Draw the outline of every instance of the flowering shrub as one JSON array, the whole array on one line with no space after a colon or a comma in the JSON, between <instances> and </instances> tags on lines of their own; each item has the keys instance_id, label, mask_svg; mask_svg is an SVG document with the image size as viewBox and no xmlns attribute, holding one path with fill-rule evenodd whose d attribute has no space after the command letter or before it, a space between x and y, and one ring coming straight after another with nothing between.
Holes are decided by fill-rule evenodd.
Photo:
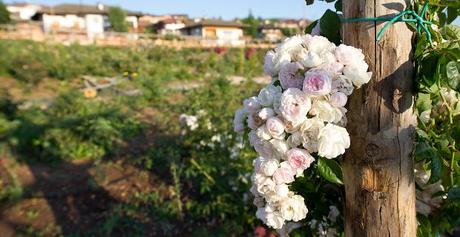
<instances>
[{"instance_id":1,"label":"flowering shrub","mask_svg":"<svg viewBox=\"0 0 460 237\"><path fill-rule=\"evenodd\" d=\"M293 191L291 187L296 178L305 177L304 172L319 158L318 171L329 181L339 183L341 182L335 174L330 174L331 167L329 159L338 158L350 145L349 135L344 127L346 123L346 108L347 98L355 89L370 81L371 76L361 50L341 44L337 47L326 38L321 36L302 35L298 35L287 39L274 50L267 53L264 66L265 72L272 76L272 83L260 91L258 95L244 100L244 107L238 110L234 118L234 128L236 132L244 133L246 126L250 129L248 133L249 141L260 156L253 161L255 171L251 178L252 182L251 192L254 196L254 204L258 209L255 215L267 225L278 230L280 234L285 235L300 225L295 223L306 218L308 211L304 198L309 198ZM311 220L310 225L324 232L324 227L328 225L325 221L318 224ZM337 207L332 208L334 213L330 214L335 223L338 213Z\"/></svg>"}]
</instances>

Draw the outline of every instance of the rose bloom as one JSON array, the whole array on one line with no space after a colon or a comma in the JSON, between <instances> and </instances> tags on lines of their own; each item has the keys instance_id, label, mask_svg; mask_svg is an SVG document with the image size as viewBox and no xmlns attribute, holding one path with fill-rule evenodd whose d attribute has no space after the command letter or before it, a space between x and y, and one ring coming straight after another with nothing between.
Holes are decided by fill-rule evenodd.
<instances>
[{"instance_id":1,"label":"rose bloom","mask_svg":"<svg viewBox=\"0 0 460 237\"><path fill-rule=\"evenodd\" d=\"M249 114L247 121L248 127L252 129L256 129L262 125L263 125L265 121L259 117L257 113L252 113L254 114Z\"/></svg>"},{"instance_id":2,"label":"rose bloom","mask_svg":"<svg viewBox=\"0 0 460 237\"><path fill-rule=\"evenodd\" d=\"M241 108L236 111L235 116L233 122L234 127L234 131L239 133L244 131L244 122L248 114L246 109L245 108Z\"/></svg>"},{"instance_id":3,"label":"rose bloom","mask_svg":"<svg viewBox=\"0 0 460 237\"><path fill-rule=\"evenodd\" d=\"M364 84L368 83L370 80L372 76L372 72L367 72L367 64L363 61L362 60L362 64L352 64L345 66L344 70L343 71L344 76L345 76L350 79L353 84L358 88L359 88Z\"/></svg>"},{"instance_id":4,"label":"rose bloom","mask_svg":"<svg viewBox=\"0 0 460 237\"><path fill-rule=\"evenodd\" d=\"M308 168L314 160L314 159L306 150L297 148L292 148L294 149L291 149L286 153L288 162L293 169L302 171Z\"/></svg>"},{"instance_id":5,"label":"rose bloom","mask_svg":"<svg viewBox=\"0 0 460 237\"><path fill-rule=\"evenodd\" d=\"M316 116L323 121L336 123L340 121L344 115L344 111L343 111L339 108L333 106L327 101L318 99L313 101L312 107L310 111L310 114Z\"/></svg>"},{"instance_id":6,"label":"rose bloom","mask_svg":"<svg viewBox=\"0 0 460 237\"><path fill-rule=\"evenodd\" d=\"M276 159L265 159L261 162L260 166L260 170L264 175L268 176L272 176L277 169L278 169L279 165L279 161Z\"/></svg>"},{"instance_id":7,"label":"rose bloom","mask_svg":"<svg viewBox=\"0 0 460 237\"><path fill-rule=\"evenodd\" d=\"M273 146L271 147L273 152L272 157L279 158L283 158L288 150L289 150L289 147L287 143L284 139L272 139L271 141L270 139L270 144Z\"/></svg>"},{"instance_id":8,"label":"rose bloom","mask_svg":"<svg viewBox=\"0 0 460 237\"><path fill-rule=\"evenodd\" d=\"M265 125L264 125L257 128L256 133L258 137L262 140L270 140L272 137L267 128Z\"/></svg>"},{"instance_id":9,"label":"rose bloom","mask_svg":"<svg viewBox=\"0 0 460 237\"><path fill-rule=\"evenodd\" d=\"M303 66L307 67L308 68L316 67L322 64L323 62L320 56L314 52L310 51L308 51L308 52L304 54L301 63L302 61Z\"/></svg>"},{"instance_id":10,"label":"rose bloom","mask_svg":"<svg viewBox=\"0 0 460 237\"><path fill-rule=\"evenodd\" d=\"M303 140L302 145L307 151L311 153L319 151L318 150L318 136L319 132L324 126L324 121L318 118L310 118L312 119L307 119L302 125L300 129L301 135Z\"/></svg>"},{"instance_id":11,"label":"rose bloom","mask_svg":"<svg viewBox=\"0 0 460 237\"><path fill-rule=\"evenodd\" d=\"M335 48L335 45L332 43L326 38L322 36L314 36L306 43L308 50L316 53L319 55L323 54L325 52L330 51Z\"/></svg>"},{"instance_id":12,"label":"rose bloom","mask_svg":"<svg viewBox=\"0 0 460 237\"><path fill-rule=\"evenodd\" d=\"M332 81L332 91L335 92L341 92L348 96L350 96L352 93L354 89L354 87L350 79L345 76L341 75L338 75L340 76L336 79Z\"/></svg>"},{"instance_id":13,"label":"rose bloom","mask_svg":"<svg viewBox=\"0 0 460 237\"><path fill-rule=\"evenodd\" d=\"M303 84L303 91L307 94L313 96L323 96L331 92L332 82L331 78L329 77L325 71L319 70L311 70L306 72L305 76L305 80Z\"/></svg>"},{"instance_id":14,"label":"rose bloom","mask_svg":"<svg viewBox=\"0 0 460 237\"><path fill-rule=\"evenodd\" d=\"M257 110L261 109L261 106L258 101L257 97L254 96L244 100L243 102L244 108L246 108L249 113L253 113L259 111Z\"/></svg>"},{"instance_id":15,"label":"rose bloom","mask_svg":"<svg viewBox=\"0 0 460 237\"><path fill-rule=\"evenodd\" d=\"M340 63L347 65L353 64L355 62L360 61L364 61L364 54L363 54L361 49L354 48L354 47L342 44L335 48L334 53L335 56Z\"/></svg>"},{"instance_id":16,"label":"rose bloom","mask_svg":"<svg viewBox=\"0 0 460 237\"><path fill-rule=\"evenodd\" d=\"M342 155L345 151L345 149L349 148L350 144L350 138L348 133L346 129L342 127L335 125L331 124L327 124L324 128L321 129L318 135L319 143L318 150L318 154L323 157L330 159L336 158L337 156Z\"/></svg>"},{"instance_id":17,"label":"rose bloom","mask_svg":"<svg viewBox=\"0 0 460 237\"><path fill-rule=\"evenodd\" d=\"M291 60L290 54L285 52L276 52L272 50L266 54L264 61L264 72L269 75L273 76L278 74L281 67L286 64L290 62Z\"/></svg>"},{"instance_id":18,"label":"rose bloom","mask_svg":"<svg viewBox=\"0 0 460 237\"><path fill-rule=\"evenodd\" d=\"M332 78L336 78L338 75L342 74L344 67L344 65L338 62L332 62L328 63L325 63L317 67L317 69L321 70L326 72L328 76Z\"/></svg>"},{"instance_id":19,"label":"rose bloom","mask_svg":"<svg viewBox=\"0 0 460 237\"><path fill-rule=\"evenodd\" d=\"M332 93L329 99L329 103L334 106L337 107L344 107L346 105L348 98L344 93L340 92Z\"/></svg>"},{"instance_id":20,"label":"rose bloom","mask_svg":"<svg viewBox=\"0 0 460 237\"><path fill-rule=\"evenodd\" d=\"M276 184L280 184L285 183L287 184L293 182L294 180L294 176L296 173L294 169L285 161L281 163L279 168L274 172L273 176L273 180L274 180Z\"/></svg>"},{"instance_id":21,"label":"rose bloom","mask_svg":"<svg viewBox=\"0 0 460 237\"><path fill-rule=\"evenodd\" d=\"M274 96L275 98L276 94L281 94L282 92L282 91L281 87L272 85L262 89L259 93L258 97L258 102L263 106L272 106L273 104Z\"/></svg>"},{"instance_id":22,"label":"rose bloom","mask_svg":"<svg viewBox=\"0 0 460 237\"><path fill-rule=\"evenodd\" d=\"M305 205L303 197L299 195L295 195L291 197L283 200L280 205L280 212L282 217L287 221L299 221L305 218L308 212L308 210Z\"/></svg>"},{"instance_id":23,"label":"rose bloom","mask_svg":"<svg viewBox=\"0 0 460 237\"><path fill-rule=\"evenodd\" d=\"M306 119L306 116L311 107L311 100L300 90L296 88L289 88L282 94L280 102L280 107L279 109L284 119L290 122L294 125L300 124L302 122Z\"/></svg>"},{"instance_id":24,"label":"rose bloom","mask_svg":"<svg viewBox=\"0 0 460 237\"><path fill-rule=\"evenodd\" d=\"M271 135L272 137L280 139L284 137L284 132L285 128L284 124L282 120L276 117L272 117L268 119L267 118L266 126L268 131Z\"/></svg>"},{"instance_id":25,"label":"rose bloom","mask_svg":"<svg viewBox=\"0 0 460 237\"><path fill-rule=\"evenodd\" d=\"M275 114L274 110L271 108L265 108L261 109L258 113L258 115L261 119L266 120L269 118L274 116Z\"/></svg>"},{"instance_id":26,"label":"rose bloom","mask_svg":"<svg viewBox=\"0 0 460 237\"><path fill-rule=\"evenodd\" d=\"M304 78L301 72L303 70L303 66L300 63L296 62L291 62L281 67L279 74L279 78L281 85L283 89L292 88L296 88L301 89L302 87L303 82Z\"/></svg>"}]
</instances>

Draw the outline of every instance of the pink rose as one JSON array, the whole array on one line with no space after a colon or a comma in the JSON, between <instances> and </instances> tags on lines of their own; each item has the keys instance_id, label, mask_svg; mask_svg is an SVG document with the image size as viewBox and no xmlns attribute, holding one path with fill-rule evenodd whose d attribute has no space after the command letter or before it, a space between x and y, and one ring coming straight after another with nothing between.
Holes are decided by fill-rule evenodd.
<instances>
[{"instance_id":1,"label":"pink rose","mask_svg":"<svg viewBox=\"0 0 460 237\"><path fill-rule=\"evenodd\" d=\"M272 117L268 119L267 120L266 125L267 129L271 136L275 138L279 138L283 136L285 127L283 121L280 119L276 117Z\"/></svg>"},{"instance_id":2,"label":"pink rose","mask_svg":"<svg viewBox=\"0 0 460 237\"><path fill-rule=\"evenodd\" d=\"M282 162L280 165L280 166L275 172L273 175L273 180L274 180L276 184L280 184L285 183L287 184L293 182L294 180L294 176L296 173L296 171L286 162Z\"/></svg>"},{"instance_id":3,"label":"pink rose","mask_svg":"<svg viewBox=\"0 0 460 237\"><path fill-rule=\"evenodd\" d=\"M300 63L296 62L291 62L281 67L279 74L279 78L281 85L283 89L294 88L302 89L302 86L304 78L301 72L303 70L303 66Z\"/></svg>"},{"instance_id":4,"label":"pink rose","mask_svg":"<svg viewBox=\"0 0 460 237\"><path fill-rule=\"evenodd\" d=\"M297 148L293 148L286 153L287 157L287 160L291 167L296 170L302 170L302 171L308 168L314 160L314 159L306 150Z\"/></svg>"},{"instance_id":5,"label":"pink rose","mask_svg":"<svg viewBox=\"0 0 460 237\"><path fill-rule=\"evenodd\" d=\"M306 116L311 107L311 100L300 90L296 88L289 88L281 95L280 105L279 109L284 119L288 122L292 123L293 128L294 127L301 123L307 118Z\"/></svg>"},{"instance_id":6,"label":"pink rose","mask_svg":"<svg viewBox=\"0 0 460 237\"><path fill-rule=\"evenodd\" d=\"M344 93L340 92L337 92L331 95L329 100L330 104L336 107L344 107L346 105L348 98Z\"/></svg>"},{"instance_id":7,"label":"pink rose","mask_svg":"<svg viewBox=\"0 0 460 237\"><path fill-rule=\"evenodd\" d=\"M322 96L327 94L330 93L332 85L332 81L327 72L320 70L311 70L305 73L305 80L303 84L303 91L307 94L313 96Z\"/></svg>"}]
</instances>

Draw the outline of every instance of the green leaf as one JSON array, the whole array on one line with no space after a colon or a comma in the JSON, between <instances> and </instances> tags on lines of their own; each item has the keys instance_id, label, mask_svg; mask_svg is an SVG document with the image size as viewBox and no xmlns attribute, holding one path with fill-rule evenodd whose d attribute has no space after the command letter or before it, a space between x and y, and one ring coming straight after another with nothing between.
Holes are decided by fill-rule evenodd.
<instances>
[{"instance_id":1,"label":"green leaf","mask_svg":"<svg viewBox=\"0 0 460 237\"><path fill-rule=\"evenodd\" d=\"M306 5L310 5L314 3L314 0L305 0L306 4Z\"/></svg>"},{"instance_id":2,"label":"green leaf","mask_svg":"<svg viewBox=\"0 0 460 237\"><path fill-rule=\"evenodd\" d=\"M305 32L307 34L311 34L312 31L314 27L318 24L318 20L315 20L306 27Z\"/></svg>"},{"instance_id":3,"label":"green leaf","mask_svg":"<svg viewBox=\"0 0 460 237\"><path fill-rule=\"evenodd\" d=\"M340 11L341 13L342 9L342 0L337 0L334 5L334 6L336 10L336 11Z\"/></svg>"},{"instance_id":4,"label":"green leaf","mask_svg":"<svg viewBox=\"0 0 460 237\"><path fill-rule=\"evenodd\" d=\"M420 113L427 110L431 110L432 108L432 101L430 97L430 94L423 93L419 93L418 96L416 103L416 107L419 113Z\"/></svg>"},{"instance_id":5,"label":"green leaf","mask_svg":"<svg viewBox=\"0 0 460 237\"><path fill-rule=\"evenodd\" d=\"M460 92L460 72L459 74L460 68L460 62L451 61L446 64L446 73L448 81L449 86L454 90L455 90L458 92Z\"/></svg>"},{"instance_id":6,"label":"green leaf","mask_svg":"<svg viewBox=\"0 0 460 237\"><path fill-rule=\"evenodd\" d=\"M448 7L447 10L447 24L451 24L457 17L458 15L458 8L452 7Z\"/></svg>"},{"instance_id":7,"label":"green leaf","mask_svg":"<svg viewBox=\"0 0 460 237\"><path fill-rule=\"evenodd\" d=\"M337 161L331 159L319 158L318 163L318 170L321 176L330 182L338 184L343 184L342 177L343 177L342 173L342 169Z\"/></svg>"},{"instance_id":8,"label":"green leaf","mask_svg":"<svg viewBox=\"0 0 460 237\"><path fill-rule=\"evenodd\" d=\"M337 13L333 12L333 11L328 9L321 18L320 20L321 24L320 25L321 35L329 39L329 40L337 45L341 43L340 30L341 28L340 19Z\"/></svg>"},{"instance_id":9,"label":"green leaf","mask_svg":"<svg viewBox=\"0 0 460 237\"><path fill-rule=\"evenodd\" d=\"M438 156L437 155L433 155L431 158L431 173L430 178L428 182L430 184L434 183L440 180L442 172L442 162Z\"/></svg>"},{"instance_id":10,"label":"green leaf","mask_svg":"<svg viewBox=\"0 0 460 237\"><path fill-rule=\"evenodd\" d=\"M460 39L460 27L455 25L447 25L443 27L442 26L441 32L444 38L448 40L456 40Z\"/></svg>"},{"instance_id":11,"label":"green leaf","mask_svg":"<svg viewBox=\"0 0 460 237\"><path fill-rule=\"evenodd\" d=\"M458 187L455 187L451 188L448 192L448 199L451 200L460 200L460 188Z\"/></svg>"}]
</instances>

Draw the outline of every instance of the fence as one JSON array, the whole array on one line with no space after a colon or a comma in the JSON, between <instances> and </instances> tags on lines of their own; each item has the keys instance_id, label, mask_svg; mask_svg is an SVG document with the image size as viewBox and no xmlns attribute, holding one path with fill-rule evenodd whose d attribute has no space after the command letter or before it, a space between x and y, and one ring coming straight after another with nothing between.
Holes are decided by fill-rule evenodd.
<instances>
[{"instance_id":1,"label":"fence","mask_svg":"<svg viewBox=\"0 0 460 237\"><path fill-rule=\"evenodd\" d=\"M19 23L12 25L0 25L0 39L3 39L43 41L57 43L70 44L75 43L85 45L92 44L104 46L160 46L178 48L202 48L225 47L241 47L264 48L273 48L274 44L260 40L254 40L246 38L237 40L226 41L224 40L204 39L200 37L183 35L179 36L169 36L147 33L133 33L105 32L100 35L88 35L85 31L77 30L57 30L50 32L44 32L42 25L37 22L29 22L25 23Z\"/></svg>"}]
</instances>

